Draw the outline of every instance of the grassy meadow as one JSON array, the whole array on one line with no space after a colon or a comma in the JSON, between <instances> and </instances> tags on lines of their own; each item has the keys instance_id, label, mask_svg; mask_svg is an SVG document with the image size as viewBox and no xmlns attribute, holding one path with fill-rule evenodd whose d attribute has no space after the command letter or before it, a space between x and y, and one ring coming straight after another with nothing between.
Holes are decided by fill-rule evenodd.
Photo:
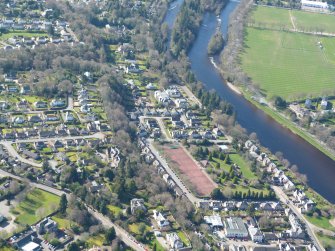
<instances>
[{"instance_id":1,"label":"grassy meadow","mask_svg":"<svg viewBox=\"0 0 335 251\"><path fill-rule=\"evenodd\" d=\"M335 33L335 16L294 10L283 9L279 8L258 6L251 11L249 19L249 25L245 30L245 46L244 50L240 55L240 59L242 68L252 80L268 98L278 95L288 100L293 100L303 98L307 96L315 96L329 95L335 93L335 37L328 37L289 31L285 31L282 29L293 29L293 22L297 29L309 32L324 32Z\"/></svg>"},{"instance_id":2,"label":"grassy meadow","mask_svg":"<svg viewBox=\"0 0 335 251\"><path fill-rule=\"evenodd\" d=\"M17 215L16 220L19 223L25 225L30 225L34 224L46 216L52 213L57 209L60 199L59 197L50 193L43 191L39 189L34 189L28 193L24 200L18 204L13 211L13 214Z\"/></svg>"},{"instance_id":3,"label":"grassy meadow","mask_svg":"<svg viewBox=\"0 0 335 251\"><path fill-rule=\"evenodd\" d=\"M318 96L335 90L335 38L311 36L306 34L261 29L246 27L245 49L241 56L241 62L243 70L251 77L253 82L258 85L264 94L268 97L278 95L290 100L309 95ZM323 44L323 49L318 45L318 41Z\"/></svg>"}]
</instances>

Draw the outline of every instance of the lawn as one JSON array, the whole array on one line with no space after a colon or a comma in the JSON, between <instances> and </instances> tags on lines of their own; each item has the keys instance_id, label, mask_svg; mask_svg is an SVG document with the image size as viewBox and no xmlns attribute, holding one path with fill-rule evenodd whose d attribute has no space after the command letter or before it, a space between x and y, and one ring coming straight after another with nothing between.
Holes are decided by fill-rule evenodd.
<instances>
[{"instance_id":1,"label":"lawn","mask_svg":"<svg viewBox=\"0 0 335 251\"><path fill-rule=\"evenodd\" d=\"M335 228L335 227L331 225L328 218L324 217L312 217L305 215L305 217L308 221L314 225L324 229L333 230L334 232Z\"/></svg>"},{"instance_id":2,"label":"lawn","mask_svg":"<svg viewBox=\"0 0 335 251\"><path fill-rule=\"evenodd\" d=\"M113 213L113 215L121 214L122 213L122 209L119 207L111 205L108 205L107 207L109 211Z\"/></svg>"},{"instance_id":3,"label":"lawn","mask_svg":"<svg viewBox=\"0 0 335 251\"><path fill-rule=\"evenodd\" d=\"M290 19L289 11L285 9L261 6L258 6L253 9L249 18L249 22L254 23L257 27L261 27L281 29L281 28L292 29L293 27L291 22Z\"/></svg>"},{"instance_id":4,"label":"lawn","mask_svg":"<svg viewBox=\"0 0 335 251\"><path fill-rule=\"evenodd\" d=\"M0 40L3 40L8 39L14 36L32 37L37 37L48 36L47 33L39 32L35 32L19 31L13 31L15 32L2 33L0 36Z\"/></svg>"},{"instance_id":5,"label":"lawn","mask_svg":"<svg viewBox=\"0 0 335 251\"><path fill-rule=\"evenodd\" d=\"M317 234L317 237L321 242L323 246L324 247L328 250L334 250L335 248L335 237L332 237L324 235Z\"/></svg>"},{"instance_id":6,"label":"lawn","mask_svg":"<svg viewBox=\"0 0 335 251\"><path fill-rule=\"evenodd\" d=\"M240 55L242 68L252 80L268 98L278 95L288 100L292 100L309 96L319 96L335 90L334 82L335 78L335 38L320 37L297 33L267 30L248 27L245 31L245 51ZM324 45L322 50L318 45L319 40Z\"/></svg>"},{"instance_id":7,"label":"lawn","mask_svg":"<svg viewBox=\"0 0 335 251\"><path fill-rule=\"evenodd\" d=\"M238 165L241 171L244 178L249 179L257 179L257 176L251 171L250 167L247 163L240 155L236 154L231 154L233 155L229 155L232 162Z\"/></svg>"},{"instance_id":8,"label":"lawn","mask_svg":"<svg viewBox=\"0 0 335 251\"><path fill-rule=\"evenodd\" d=\"M190 246L190 242L187 237L183 231L177 231L177 234L181 240L183 242L184 246Z\"/></svg>"},{"instance_id":9,"label":"lawn","mask_svg":"<svg viewBox=\"0 0 335 251\"><path fill-rule=\"evenodd\" d=\"M50 214L56 210L58 206L60 198L57 196L39 189L34 189L30 192L29 192L24 200L18 204L13 213L16 213L17 216L16 221L21 224L26 224L31 225L37 222L46 216Z\"/></svg>"},{"instance_id":10,"label":"lawn","mask_svg":"<svg viewBox=\"0 0 335 251\"><path fill-rule=\"evenodd\" d=\"M53 216L52 218L57 224L60 229L70 229L72 224L76 224L74 223L73 223L69 220L68 219L60 218L60 217L56 215L57 216Z\"/></svg>"},{"instance_id":11,"label":"lawn","mask_svg":"<svg viewBox=\"0 0 335 251\"><path fill-rule=\"evenodd\" d=\"M95 235L90 237L87 241L88 246L91 247L95 246L100 247L102 246L105 240L105 237L101 234L97 235Z\"/></svg>"},{"instance_id":12,"label":"lawn","mask_svg":"<svg viewBox=\"0 0 335 251\"><path fill-rule=\"evenodd\" d=\"M232 164L234 163L238 165L242 174L244 178L249 179L253 179L253 178L257 179L257 176L251 171L250 167L244 159L240 155L236 154L230 154L229 157L230 159ZM220 163L220 167L226 172L229 172L230 168L231 165L225 164L224 161L221 160L217 158L213 158L213 159L216 163ZM215 168L215 164L213 164L214 169Z\"/></svg>"},{"instance_id":13,"label":"lawn","mask_svg":"<svg viewBox=\"0 0 335 251\"><path fill-rule=\"evenodd\" d=\"M292 22L293 22L298 30L309 32L322 32L335 33L335 16L326 14L309 12L298 10L291 10L280 8L271 7L263 6L258 6L253 9L249 18L249 24L253 24L254 26L261 27L269 29L294 29Z\"/></svg>"},{"instance_id":14,"label":"lawn","mask_svg":"<svg viewBox=\"0 0 335 251\"><path fill-rule=\"evenodd\" d=\"M297 28L301 30L308 31L324 32L335 33L335 16L333 15L324 14L318 13L307 12L296 10L295 10L291 12L294 18L294 21Z\"/></svg>"}]
</instances>

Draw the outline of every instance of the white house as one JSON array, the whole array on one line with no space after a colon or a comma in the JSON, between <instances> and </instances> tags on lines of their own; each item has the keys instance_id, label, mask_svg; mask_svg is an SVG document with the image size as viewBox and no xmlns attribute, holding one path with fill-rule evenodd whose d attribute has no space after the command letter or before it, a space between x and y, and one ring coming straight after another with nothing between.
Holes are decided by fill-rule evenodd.
<instances>
[{"instance_id":1,"label":"white house","mask_svg":"<svg viewBox=\"0 0 335 251\"><path fill-rule=\"evenodd\" d=\"M259 242L259 243L263 242L264 238L264 236L262 232L257 228L253 226L250 226L248 229L250 236L253 242Z\"/></svg>"},{"instance_id":2,"label":"white house","mask_svg":"<svg viewBox=\"0 0 335 251\"><path fill-rule=\"evenodd\" d=\"M178 249L183 248L183 244L178 235L174 232L172 233L170 233L166 235L166 237L167 241L171 248Z\"/></svg>"},{"instance_id":3,"label":"white house","mask_svg":"<svg viewBox=\"0 0 335 251\"><path fill-rule=\"evenodd\" d=\"M153 218L156 220L157 224L159 227L160 228L168 227L170 224L168 220L166 219L162 213L156 210L153 210Z\"/></svg>"}]
</instances>

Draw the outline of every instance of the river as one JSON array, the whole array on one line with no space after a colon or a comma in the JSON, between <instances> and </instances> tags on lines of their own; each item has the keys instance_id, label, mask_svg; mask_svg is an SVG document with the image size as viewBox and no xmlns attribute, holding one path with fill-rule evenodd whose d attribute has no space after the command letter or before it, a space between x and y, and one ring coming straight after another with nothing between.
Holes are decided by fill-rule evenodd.
<instances>
[{"instance_id":1,"label":"river","mask_svg":"<svg viewBox=\"0 0 335 251\"><path fill-rule=\"evenodd\" d=\"M217 27L218 23L216 16L212 13L206 13L197 37L188 55L191 63L191 68L197 79L203 83L208 90L213 89L224 99L232 104L237 114L236 121L250 133L255 131L262 145L274 153L279 151L283 153L284 158L288 159L290 163L298 166L299 172L306 175L308 179L308 185L329 201L335 204L335 185L333 185L335 177L335 161L328 157L308 143L285 128L241 96L232 91L225 83L223 79L210 61L207 54L207 47L210 39ZM222 31L226 39L227 34L229 15L235 9L238 4L237 2L229 2L220 15ZM174 20L177 14L170 15L168 13L165 20L171 28L173 26ZM178 0L179 4L181 0Z\"/></svg>"}]
</instances>

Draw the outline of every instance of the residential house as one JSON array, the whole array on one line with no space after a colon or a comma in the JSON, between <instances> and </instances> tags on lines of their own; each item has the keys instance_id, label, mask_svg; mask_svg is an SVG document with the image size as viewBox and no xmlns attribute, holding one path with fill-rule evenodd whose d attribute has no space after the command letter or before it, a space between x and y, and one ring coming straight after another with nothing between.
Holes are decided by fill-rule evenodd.
<instances>
[{"instance_id":1,"label":"residential house","mask_svg":"<svg viewBox=\"0 0 335 251\"><path fill-rule=\"evenodd\" d=\"M24 156L25 154L26 156L35 160L37 160L41 159L40 155L37 153L31 151L25 150L22 152Z\"/></svg>"},{"instance_id":2,"label":"residential house","mask_svg":"<svg viewBox=\"0 0 335 251\"><path fill-rule=\"evenodd\" d=\"M20 93L24 95L30 94L31 90L31 89L29 85L25 85L21 86L21 88Z\"/></svg>"},{"instance_id":3,"label":"residential house","mask_svg":"<svg viewBox=\"0 0 335 251\"><path fill-rule=\"evenodd\" d=\"M188 108L188 103L186 99L175 99L175 101L174 101L177 108L181 108L185 109Z\"/></svg>"},{"instance_id":4,"label":"residential house","mask_svg":"<svg viewBox=\"0 0 335 251\"><path fill-rule=\"evenodd\" d=\"M19 110L27 110L29 107L29 103L24 99L23 99L16 104L18 105L16 105Z\"/></svg>"},{"instance_id":5,"label":"residential house","mask_svg":"<svg viewBox=\"0 0 335 251\"><path fill-rule=\"evenodd\" d=\"M93 180L89 186L89 188L90 192L95 193L99 191L103 186L103 184L98 184L94 179L94 182Z\"/></svg>"},{"instance_id":6,"label":"residential house","mask_svg":"<svg viewBox=\"0 0 335 251\"><path fill-rule=\"evenodd\" d=\"M54 232L57 231L57 223L54 221L49 217L47 218L46 218L41 221L36 225L36 229L39 234L44 234L48 233L49 234Z\"/></svg>"},{"instance_id":7,"label":"residential house","mask_svg":"<svg viewBox=\"0 0 335 251\"><path fill-rule=\"evenodd\" d=\"M178 250L179 249L183 248L183 244L181 240L178 235L174 232L170 233L166 235L167 242L171 248Z\"/></svg>"},{"instance_id":8,"label":"residential house","mask_svg":"<svg viewBox=\"0 0 335 251\"><path fill-rule=\"evenodd\" d=\"M38 109L43 109L47 108L47 102L41 101L36 101L34 104L35 108Z\"/></svg>"},{"instance_id":9,"label":"residential house","mask_svg":"<svg viewBox=\"0 0 335 251\"><path fill-rule=\"evenodd\" d=\"M153 217L156 221L157 224L160 229L165 228L169 226L170 224L168 220L166 219L162 213L156 210L153 210Z\"/></svg>"},{"instance_id":10,"label":"residential house","mask_svg":"<svg viewBox=\"0 0 335 251\"><path fill-rule=\"evenodd\" d=\"M137 198L130 200L131 209L131 213L134 214L136 213L136 211L140 210L145 212L146 211L146 207L144 205L144 200L142 199L135 199Z\"/></svg>"},{"instance_id":11,"label":"residential house","mask_svg":"<svg viewBox=\"0 0 335 251\"><path fill-rule=\"evenodd\" d=\"M262 232L256 227L252 226L251 225L248 229L250 236L253 242L262 243L264 240L264 236Z\"/></svg>"},{"instance_id":12,"label":"residential house","mask_svg":"<svg viewBox=\"0 0 335 251\"><path fill-rule=\"evenodd\" d=\"M61 108L65 106L65 101L61 99L56 99L52 100L50 104L51 108Z\"/></svg>"}]
</instances>

